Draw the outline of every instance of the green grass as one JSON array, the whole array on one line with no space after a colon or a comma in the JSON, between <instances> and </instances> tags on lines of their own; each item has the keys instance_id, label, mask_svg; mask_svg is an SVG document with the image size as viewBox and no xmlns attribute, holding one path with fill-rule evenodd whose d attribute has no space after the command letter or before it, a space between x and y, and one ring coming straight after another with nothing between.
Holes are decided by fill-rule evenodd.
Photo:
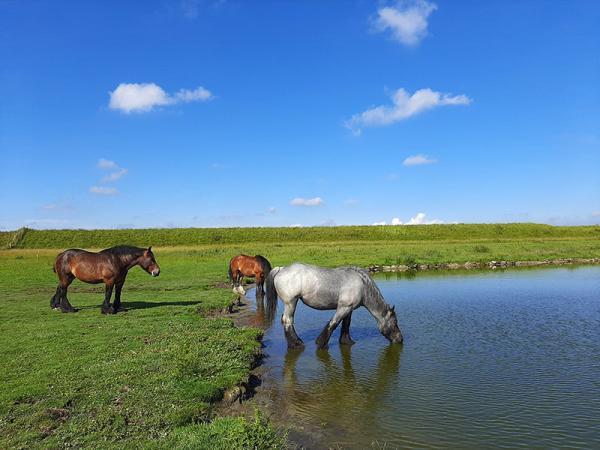
<instances>
[{"instance_id":1,"label":"green grass","mask_svg":"<svg viewBox=\"0 0 600 450\"><path fill-rule=\"evenodd\" d=\"M337 241L342 242L365 241L433 241L490 239L494 240L517 239L571 239L575 238L596 239L600 238L600 226L581 226L559 227L537 224L518 223L514 224L463 224L408 226L359 226L292 228L198 228L152 229L95 230L27 230L15 239L14 245L19 248L33 248L106 247L121 243L127 243L132 245L177 246L189 246L219 244L298 242L326 242ZM20 230L14 232L0 232L0 243L6 248Z\"/></svg>"},{"instance_id":2,"label":"green grass","mask_svg":"<svg viewBox=\"0 0 600 450\"><path fill-rule=\"evenodd\" d=\"M235 419L236 426L200 425L210 417L212 404L221 398L225 389L236 385L247 376L259 347L259 330L237 328L226 318L208 319L197 313L222 308L233 300L230 289L214 288L214 281L222 279L199 261L203 252L159 252L157 256L164 269L160 278L152 278L138 269L132 269L123 293L123 302L132 310L113 316L101 316L99 308L102 298L102 287L75 282L70 291L71 302L81 310L74 315L50 311L49 300L55 285L55 279L50 267L55 251L9 251L0 253L0 285L3 295L0 305L1 364L0 417L0 448L61 447L173 447L187 447L186 440L201 442L218 431L223 441L245 442L253 436L249 430L264 431L266 424Z\"/></svg>"},{"instance_id":3,"label":"green grass","mask_svg":"<svg viewBox=\"0 0 600 450\"><path fill-rule=\"evenodd\" d=\"M0 242L14 243L18 249L0 251L0 337L0 448L62 447L69 446L100 448L201 448L209 443L215 448L277 448L283 446L283 440L264 419L222 418L212 420L212 407L228 388L236 385L247 376L259 346L259 330L235 328L229 318L208 319L208 312L225 308L234 299L230 289L223 288L230 257L238 253L263 254L276 266L301 261L328 266L347 265L439 263L500 260L541 260L561 258L600 258L600 227L553 227L523 224L506 225L458 225L415 227L351 227L300 229L223 229L59 231L22 231L20 236L0 232ZM123 292L123 303L131 311L113 316L102 316L99 309L103 296L103 287L74 282L69 292L71 303L81 311L71 315L51 311L48 303L57 283L51 265L57 252L69 247L100 248L126 242L141 245L155 244L155 255L161 267L161 277L151 278L137 267L131 271Z\"/></svg>"}]
</instances>

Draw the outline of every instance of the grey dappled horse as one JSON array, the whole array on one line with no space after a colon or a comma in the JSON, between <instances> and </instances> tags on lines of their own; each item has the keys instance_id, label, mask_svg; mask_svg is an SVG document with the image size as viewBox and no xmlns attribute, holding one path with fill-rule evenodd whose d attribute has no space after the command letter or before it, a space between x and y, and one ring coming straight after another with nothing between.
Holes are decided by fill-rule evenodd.
<instances>
[{"instance_id":1,"label":"grey dappled horse","mask_svg":"<svg viewBox=\"0 0 600 450\"><path fill-rule=\"evenodd\" d=\"M289 349L303 345L303 341L297 335L293 325L296 306L299 299L312 308L323 310L337 310L334 315L317 338L316 343L319 348L327 348L331 335L340 322L342 322L342 330L339 344L353 344L349 331L352 311L363 305L377 321L380 332L393 343L401 343L403 338L397 323L394 307L390 307L384 300L380 291L366 270L356 267L346 267L330 269L299 263L295 263L289 266L273 268L267 279L267 300L276 303L278 295L285 305L282 321Z\"/></svg>"}]
</instances>

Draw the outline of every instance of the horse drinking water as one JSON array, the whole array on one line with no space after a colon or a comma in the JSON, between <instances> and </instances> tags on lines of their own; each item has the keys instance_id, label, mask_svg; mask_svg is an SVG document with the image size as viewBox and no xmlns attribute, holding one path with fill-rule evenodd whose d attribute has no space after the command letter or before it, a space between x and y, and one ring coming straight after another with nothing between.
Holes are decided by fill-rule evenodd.
<instances>
[{"instance_id":1,"label":"horse drinking water","mask_svg":"<svg viewBox=\"0 0 600 450\"><path fill-rule=\"evenodd\" d=\"M55 260L54 271L60 280L55 294L51 300L52 309L60 308L61 312L76 312L67 299L67 288L76 278L87 283L96 284L105 283L106 287L104 301L102 307L102 314L113 314L121 310L121 292L129 269L137 265L153 276L159 276L160 268L149 246L148 249L122 245L110 248L97 253L76 249L69 249L59 254ZM109 305L114 287L115 295L114 306Z\"/></svg>"},{"instance_id":2,"label":"horse drinking water","mask_svg":"<svg viewBox=\"0 0 600 450\"><path fill-rule=\"evenodd\" d=\"M271 270L271 265L267 259L261 255L251 256L241 254L234 257L230 260L228 272L229 280L233 285L234 291L238 292L238 288L241 287L241 282L244 276L256 278L257 294L261 297L264 293L264 282L266 278Z\"/></svg>"},{"instance_id":3,"label":"horse drinking water","mask_svg":"<svg viewBox=\"0 0 600 450\"><path fill-rule=\"evenodd\" d=\"M398 325L394 307L390 307L384 300L380 291L366 270L356 267L346 267L330 269L299 263L295 263L286 267L277 267L271 270L266 282L268 301L276 301L278 295L285 305L282 321L289 349L303 345L294 328L294 315L298 299L312 308L322 310L336 310L334 315L317 338L316 343L319 348L327 348L330 337L337 326L342 322L340 344L353 344L349 333L352 311L363 305L377 321L380 332L393 343L400 343L404 340Z\"/></svg>"}]
</instances>

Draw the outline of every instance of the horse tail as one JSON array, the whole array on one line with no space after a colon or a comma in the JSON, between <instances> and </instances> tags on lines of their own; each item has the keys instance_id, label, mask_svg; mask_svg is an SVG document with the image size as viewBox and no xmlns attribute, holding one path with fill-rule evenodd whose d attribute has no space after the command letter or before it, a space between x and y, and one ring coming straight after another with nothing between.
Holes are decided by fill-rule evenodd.
<instances>
[{"instance_id":1,"label":"horse tail","mask_svg":"<svg viewBox=\"0 0 600 450\"><path fill-rule=\"evenodd\" d=\"M261 255L255 255L255 259L260 263L265 279L267 278L272 269L272 267L270 263L266 258Z\"/></svg>"},{"instance_id":2,"label":"horse tail","mask_svg":"<svg viewBox=\"0 0 600 450\"><path fill-rule=\"evenodd\" d=\"M267 299L270 303L276 303L278 295L274 282L275 277L281 269L281 267L276 267L270 270L269 274L266 279L266 283Z\"/></svg>"}]
</instances>

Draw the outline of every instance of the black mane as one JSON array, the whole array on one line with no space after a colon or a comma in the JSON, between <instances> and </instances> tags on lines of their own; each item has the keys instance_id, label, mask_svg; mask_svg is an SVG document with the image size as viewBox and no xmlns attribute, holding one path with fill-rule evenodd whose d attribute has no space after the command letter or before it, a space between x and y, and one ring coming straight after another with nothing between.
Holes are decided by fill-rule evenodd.
<instances>
[{"instance_id":1,"label":"black mane","mask_svg":"<svg viewBox=\"0 0 600 450\"><path fill-rule=\"evenodd\" d=\"M143 253L147 249L128 245L119 245L103 250L99 253L109 253L114 254L118 256L133 255L138 255Z\"/></svg>"}]
</instances>

